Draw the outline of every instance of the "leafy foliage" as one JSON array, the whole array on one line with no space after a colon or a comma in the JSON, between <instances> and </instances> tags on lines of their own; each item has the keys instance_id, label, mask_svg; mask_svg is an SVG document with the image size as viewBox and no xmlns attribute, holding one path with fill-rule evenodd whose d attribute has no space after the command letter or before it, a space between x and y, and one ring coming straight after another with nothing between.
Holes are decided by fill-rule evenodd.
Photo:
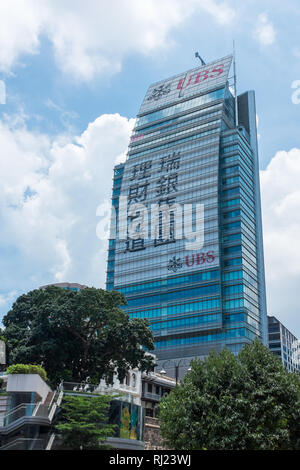
<instances>
[{"instance_id":1,"label":"leafy foliage","mask_svg":"<svg viewBox=\"0 0 300 470\"><path fill-rule=\"evenodd\" d=\"M207 449L232 450L263 450L300 449L300 376L284 369L279 359L270 352L260 341L256 341L244 347L237 357L225 349L220 354L211 353L205 361L196 360L192 361L192 369L185 377L182 383L175 388L160 404L161 433L170 447L180 450Z\"/></svg>"},{"instance_id":2,"label":"leafy foliage","mask_svg":"<svg viewBox=\"0 0 300 470\"><path fill-rule=\"evenodd\" d=\"M56 429L62 437L63 447L72 450L83 450L102 449L107 447L104 443L108 436L113 436L114 432L114 425L108 424L108 417L109 403L113 397L106 395L100 395L95 397L79 396L65 396L64 400L61 406L62 410L62 420L61 424L56 425Z\"/></svg>"},{"instance_id":3,"label":"leafy foliage","mask_svg":"<svg viewBox=\"0 0 300 470\"><path fill-rule=\"evenodd\" d=\"M102 377L112 384L114 370L117 368L120 380L124 379L127 369L136 367L148 371L153 367L152 358L144 352L146 347L149 351L154 348L153 337L147 320L131 319L120 307L127 304L125 297L117 291L109 292L101 289L87 288L77 292L67 290L54 286L50 286L43 290L39 289L20 296L16 301L3 320L7 348L8 364L20 362L41 364L47 371L49 378L53 384L58 383L61 379L79 381L84 380L88 375L94 383Z\"/></svg>"},{"instance_id":4,"label":"leafy foliage","mask_svg":"<svg viewBox=\"0 0 300 470\"><path fill-rule=\"evenodd\" d=\"M47 375L46 372L44 368L38 365L28 364L16 364L8 367L6 371L7 374L38 374L46 383L47 379Z\"/></svg>"}]
</instances>

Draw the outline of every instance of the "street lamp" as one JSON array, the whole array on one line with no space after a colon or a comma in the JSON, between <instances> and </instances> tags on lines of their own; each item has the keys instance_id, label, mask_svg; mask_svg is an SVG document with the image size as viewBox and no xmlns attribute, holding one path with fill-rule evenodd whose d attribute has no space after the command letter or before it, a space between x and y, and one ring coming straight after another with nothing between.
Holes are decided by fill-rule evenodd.
<instances>
[{"instance_id":1,"label":"street lamp","mask_svg":"<svg viewBox=\"0 0 300 470\"><path fill-rule=\"evenodd\" d=\"M182 365L187 367L188 364L189 366L188 371L190 371L191 370L190 363L187 364L187 360L183 359L178 360L180 361L170 360L168 360L163 363L160 373L164 375L165 374L166 374L165 368L164 370L166 364L169 363L173 365L174 365L175 371L175 377L176 385L178 384L179 372L179 367Z\"/></svg>"}]
</instances>

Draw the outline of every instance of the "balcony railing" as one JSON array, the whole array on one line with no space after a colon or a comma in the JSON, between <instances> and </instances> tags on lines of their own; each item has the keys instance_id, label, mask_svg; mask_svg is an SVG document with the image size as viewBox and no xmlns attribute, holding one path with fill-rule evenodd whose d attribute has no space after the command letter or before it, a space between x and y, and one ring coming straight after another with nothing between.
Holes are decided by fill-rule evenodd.
<instances>
[{"instance_id":1,"label":"balcony railing","mask_svg":"<svg viewBox=\"0 0 300 470\"><path fill-rule=\"evenodd\" d=\"M22 438L18 438L0 447L0 450L45 450L45 439L38 439Z\"/></svg>"},{"instance_id":2,"label":"balcony railing","mask_svg":"<svg viewBox=\"0 0 300 470\"><path fill-rule=\"evenodd\" d=\"M49 407L50 406L39 403L24 403L19 405L4 415L0 417L0 426L7 426L21 418L26 417L48 417Z\"/></svg>"},{"instance_id":3,"label":"balcony railing","mask_svg":"<svg viewBox=\"0 0 300 470\"><path fill-rule=\"evenodd\" d=\"M44 404L40 402L36 403L23 403L12 409L8 413L0 415L0 427L8 426L9 425L24 417L36 417L47 418L51 422L54 416L55 412L57 408L60 404L62 400L63 396L63 391L60 391L60 393L56 393L52 398L50 404Z\"/></svg>"},{"instance_id":4,"label":"balcony railing","mask_svg":"<svg viewBox=\"0 0 300 470\"><path fill-rule=\"evenodd\" d=\"M160 401L161 399L161 395L149 392L143 392L142 394L142 398L144 398L156 401Z\"/></svg>"},{"instance_id":5,"label":"balcony railing","mask_svg":"<svg viewBox=\"0 0 300 470\"><path fill-rule=\"evenodd\" d=\"M91 384L84 382L79 383L73 382L64 382L62 383L61 383L59 389L65 392L86 393L96 393L96 389L97 389L99 385Z\"/></svg>"}]
</instances>

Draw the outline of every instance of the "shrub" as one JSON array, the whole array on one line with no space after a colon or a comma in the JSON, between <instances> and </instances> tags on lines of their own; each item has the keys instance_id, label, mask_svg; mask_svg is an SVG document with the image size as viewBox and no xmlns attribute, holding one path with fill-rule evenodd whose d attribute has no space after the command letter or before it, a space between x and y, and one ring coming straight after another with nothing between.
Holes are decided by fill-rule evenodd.
<instances>
[{"instance_id":1,"label":"shrub","mask_svg":"<svg viewBox=\"0 0 300 470\"><path fill-rule=\"evenodd\" d=\"M38 374L44 381L48 381L47 376L45 369L39 365L25 364L16 364L8 367L6 372L8 373L6 374Z\"/></svg>"}]
</instances>

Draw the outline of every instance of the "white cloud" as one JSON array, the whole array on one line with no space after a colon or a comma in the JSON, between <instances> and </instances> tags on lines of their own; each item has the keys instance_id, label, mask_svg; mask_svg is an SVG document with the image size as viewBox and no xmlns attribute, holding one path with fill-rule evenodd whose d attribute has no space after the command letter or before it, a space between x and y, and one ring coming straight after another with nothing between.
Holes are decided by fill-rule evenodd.
<instances>
[{"instance_id":1,"label":"white cloud","mask_svg":"<svg viewBox=\"0 0 300 470\"><path fill-rule=\"evenodd\" d=\"M106 267L106 242L97 238L96 229L99 218L96 214L97 206L111 198L112 172L115 161L124 158L134 121L116 114L99 116L81 135L74 138L65 136L52 141L43 135L30 133L23 124L15 127L10 123L0 123L0 145L1 149L0 166L0 200L1 208L0 219L1 223L0 244L2 255L2 265L0 283L3 297L0 298L0 306L5 303L5 293L14 290L20 293L50 282L70 281L103 287Z\"/></svg>"},{"instance_id":2,"label":"white cloud","mask_svg":"<svg viewBox=\"0 0 300 470\"><path fill-rule=\"evenodd\" d=\"M0 80L0 104L6 104L6 86L4 81L2 80Z\"/></svg>"},{"instance_id":3,"label":"white cloud","mask_svg":"<svg viewBox=\"0 0 300 470\"><path fill-rule=\"evenodd\" d=\"M292 53L296 58L300 58L300 47L296 46L292 48Z\"/></svg>"},{"instance_id":4,"label":"white cloud","mask_svg":"<svg viewBox=\"0 0 300 470\"><path fill-rule=\"evenodd\" d=\"M199 2L199 6L203 8L204 11L206 11L212 15L218 23L224 25L232 23L236 16L236 10L235 10L229 6L224 2L218 4L214 1L209 0L205 1L201 1Z\"/></svg>"},{"instance_id":5,"label":"white cloud","mask_svg":"<svg viewBox=\"0 0 300 470\"><path fill-rule=\"evenodd\" d=\"M39 36L42 26L42 12L40 6L40 2L34 2L31 0L11 0L10 2L0 1L0 17L1 21L0 36L0 70L8 72L13 64L19 59L20 55L25 52L33 54L38 52L39 42Z\"/></svg>"},{"instance_id":6,"label":"white cloud","mask_svg":"<svg viewBox=\"0 0 300 470\"><path fill-rule=\"evenodd\" d=\"M99 116L81 135L74 138L63 136L52 141L46 136L29 132L23 123L11 121L0 123L0 146L2 150L0 160L0 187L1 221L0 246L2 253L0 307L8 307L12 297L28 290L51 282L68 281L103 287L106 267L106 242L97 238L96 231L101 212L96 213L98 207L106 208L111 195L112 169L115 162L124 159L134 121L116 114ZM300 231L300 149L293 149L288 152L278 152L261 175L265 255L269 313L276 315L293 331L297 328L300 335L299 307L300 263L299 235Z\"/></svg>"},{"instance_id":7,"label":"white cloud","mask_svg":"<svg viewBox=\"0 0 300 470\"><path fill-rule=\"evenodd\" d=\"M259 117L257 113L256 115L256 123L257 131L258 133L257 134L258 142L261 138L261 134L258 132L259 127Z\"/></svg>"},{"instance_id":8,"label":"white cloud","mask_svg":"<svg viewBox=\"0 0 300 470\"><path fill-rule=\"evenodd\" d=\"M269 19L267 15L265 13L261 13L258 17L257 19L257 23L256 28L254 34L257 40L264 46L271 45L275 42L276 36L276 32L272 23Z\"/></svg>"},{"instance_id":9,"label":"white cloud","mask_svg":"<svg viewBox=\"0 0 300 470\"><path fill-rule=\"evenodd\" d=\"M15 290L13 290L5 294L0 294L0 307L7 306L5 307L10 307L11 302L13 301L17 293Z\"/></svg>"},{"instance_id":10,"label":"white cloud","mask_svg":"<svg viewBox=\"0 0 300 470\"><path fill-rule=\"evenodd\" d=\"M266 272L268 296L268 310L270 314L277 315L281 321L286 322L292 331L300 335L300 319L299 314L300 296L299 292L300 280L300 246L299 242L300 230L300 190L299 186L300 176L300 149L294 148L288 152L282 151L278 152L270 162L266 170L261 171L262 205L263 211L264 240Z\"/></svg>"},{"instance_id":11,"label":"white cloud","mask_svg":"<svg viewBox=\"0 0 300 470\"><path fill-rule=\"evenodd\" d=\"M41 35L46 35L53 45L56 60L63 71L81 80L89 80L99 74L111 75L121 69L123 59L129 54L134 53L148 54L156 50L168 47L173 44L170 33L194 13L203 12L212 16L215 21L221 24L229 24L235 16L234 10L225 3L214 0L149 0L113 0L109 3L105 0L88 0L84 2L77 0L11 0L7 2L0 2L1 29L0 34L0 71L9 71L16 61L21 60L24 53L38 53Z\"/></svg>"}]
</instances>

